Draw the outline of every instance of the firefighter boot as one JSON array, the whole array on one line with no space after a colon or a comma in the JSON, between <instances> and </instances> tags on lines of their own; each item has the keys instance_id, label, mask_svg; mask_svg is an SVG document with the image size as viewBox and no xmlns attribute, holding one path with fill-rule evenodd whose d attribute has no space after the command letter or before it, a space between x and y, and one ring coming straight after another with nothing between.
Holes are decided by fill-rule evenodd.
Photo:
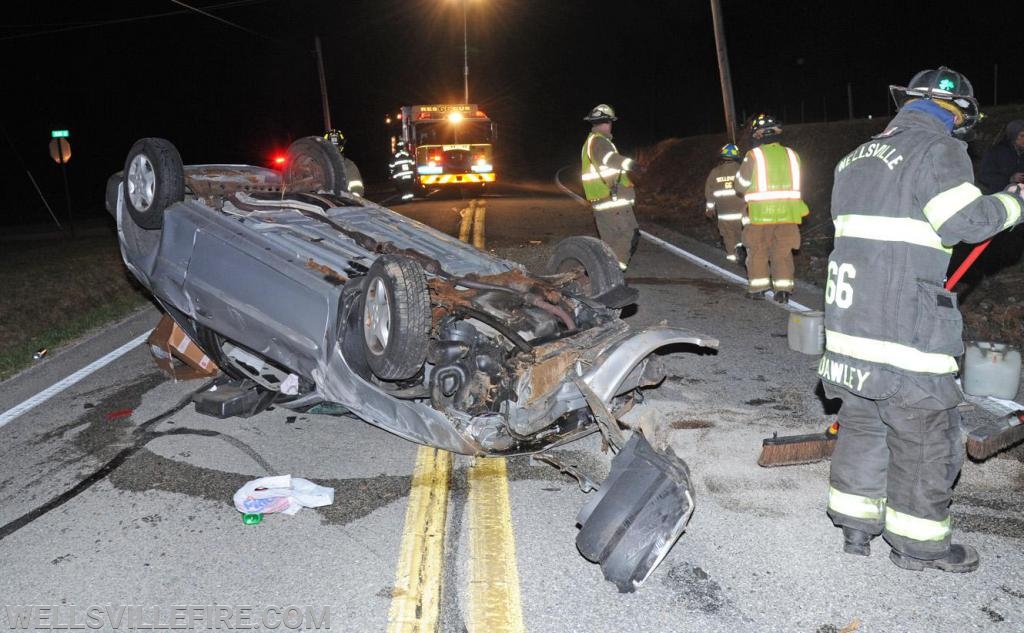
<instances>
[{"instance_id":1,"label":"firefighter boot","mask_svg":"<svg viewBox=\"0 0 1024 633\"><path fill-rule=\"evenodd\" d=\"M870 556L870 542L873 537L867 532L843 525L842 530L844 538L844 542L843 551L848 554L864 556Z\"/></svg>"},{"instance_id":2,"label":"firefighter boot","mask_svg":"<svg viewBox=\"0 0 1024 633\"><path fill-rule=\"evenodd\" d=\"M914 558L898 552L894 548L890 553L890 560L900 568L913 571L922 571L926 568L955 573L962 573L973 572L979 567L980 559L977 550L970 545L952 544L947 552L943 557L932 560Z\"/></svg>"},{"instance_id":3,"label":"firefighter boot","mask_svg":"<svg viewBox=\"0 0 1024 633\"><path fill-rule=\"evenodd\" d=\"M746 268L747 252L746 247L742 244L738 244L735 249L736 263L740 266Z\"/></svg>"},{"instance_id":4,"label":"firefighter boot","mask_svg":"<svg viewBox=\"0 0 1024 633\"><path fill-rule=\"evenodd\" d=\"M774 291L774 300L779 303L785 305L789 303L790 297L790 292L786 291Z\"/></svg>"}]
</instances>

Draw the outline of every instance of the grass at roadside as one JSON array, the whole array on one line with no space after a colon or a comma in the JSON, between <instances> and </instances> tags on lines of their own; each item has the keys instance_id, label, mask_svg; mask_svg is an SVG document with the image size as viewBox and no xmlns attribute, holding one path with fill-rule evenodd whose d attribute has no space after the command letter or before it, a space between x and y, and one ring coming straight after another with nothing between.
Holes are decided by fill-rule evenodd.
<instances>
[{"instance_id":1,"label":"grass at roadside","mask_svg":"<svg viewBox=\"0 0 1024 633\"><path fill-rule=\"evenodd\" d=\"M111 230L109 235L79 238L0 243L0 381L33 363L33 353L40 348L53 349L71 341L92 329L114 321L141 307L148 301L147 296L126 270L119 252L116 237Z\"/></svg>"}]
</instances>

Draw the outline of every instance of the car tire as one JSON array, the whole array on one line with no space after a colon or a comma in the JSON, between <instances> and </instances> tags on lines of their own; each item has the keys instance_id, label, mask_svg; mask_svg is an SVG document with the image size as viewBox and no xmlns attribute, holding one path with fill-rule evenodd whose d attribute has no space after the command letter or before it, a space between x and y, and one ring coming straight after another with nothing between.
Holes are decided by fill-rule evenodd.
<instances>
[{"instance_id":1,"label":"car tire","mask_svg":"<svg viewBox=\"0 0 1024 633\"><path fill-rule=\"evenodd\" d=\"M229 359L228 360L223 351L223 346L226 341L222 336L213 330L205 326L195 323L195 328L198 340L196 342L208 357L217 365L221 372L230 378L236 380L240 380L245 378L245 374L238 370Z\"/></svg>"},{"instance_id":2,"label":"car tire","mask_svg":"<svg viewBox=\"0 0 1024 633\"><path fill-rule=\"evenodd\" d=\"M289 147L286 165L284 172L284 182L287 187L294 187L300 190L311 190L337 194L347 191L347 180L343 158L337 148L323 137L309 136L294 141Z\"/></svg>"},{"instance_id":3,"label":"car tire","mask_svg":"<svg viewBox=\"0 0 1024 633\"><path fill-rule=\"evenodd\" d=\"M582 268L584 275L580 280L581 292L585 297L592 298L600 296L614 288L625 285L624 277L614 253L608 245L599 239L588 236L573 236L560 241L556 246L547 266L548 274L562 273Z\"/></svg>"},{"instance_id":4,"label":"car tire","mask_svg":"<svg viewBox=\"0 0 1024 633\"><path fill-rule=\"evenodd\" d=\"M129 152L124 165L125 206L133 221L141 228L151 230L162 229L165 209L175 203L184 200L184 170L179 152L171 142L161 138L144 138L136 141Z\"/></svg>"},{"instance_id":5,"label":"car tire","mask_svg":"<svg viewBox=\"0 0 1024 633\"><path fill-rule=\"evenodd\" d=\"M420 263L406 257L393 255L383 255L373 262L366 275L360 305L363 344L367 363L374 375L381 379L390 381L407 379L419 372L426 358L430 324L430 307L425 275Z\"/></svg>"},{"instance_id":6,"label":"car tire","mask_svg":"<svg viewBox=\"0 0 1024 633\"><path fill-rule=\"evenodd\" d=\"M117 206L118 198L123 179L123 172L119 171L108 178L105 190L105 208L116 221L117 213Z\"/></svg>"}]
</instances>

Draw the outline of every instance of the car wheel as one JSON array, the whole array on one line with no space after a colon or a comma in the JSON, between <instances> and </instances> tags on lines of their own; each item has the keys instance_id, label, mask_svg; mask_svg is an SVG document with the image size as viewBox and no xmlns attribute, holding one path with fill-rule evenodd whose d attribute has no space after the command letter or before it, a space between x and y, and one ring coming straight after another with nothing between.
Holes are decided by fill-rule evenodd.
<instances>
[{"instance_id":1,"label":"car wheel","mask_svg":"<svg viewBox=\"0 0 1024 633\"><path fill-rule=\"evenodd\" d=\"M105 191L105 208L116 220L117 212L117 204L120 188L123 181L123 172L117 172L108 178Z\"/></svg>"},{"instance_id":2,"label":"car wheel","mask_svg":"<svg viewBox=\"0 0 1024 633\"><path fill-rule=\"evenodd\" d=\"M430 305L424 272L419 263L404 256L384 255L375 260L366 275L361 303L363 341L367 363L374 374L382 380L400 380L412 377L420 370L426 358L430 320Z\"/></svg>"},{"instance_id":3,"label":"car wheel","mask_svg":"<svg viewBox=\"0 0 1024 633\"><path fill-rule=\"evenodd\" d=\"M347 183L343 159L337 148L323 137L309 136L294 141L289 148L286 166L284 173L284 184L293 190L312 191L322 191L332 194L336 194L347 191Z\"/></svg>"},{"instance_id":4,"label":"car wheel","mask_svg":"<svg viewBox=\"0 0 1024 633\"><path fill-rule=\"evenodd\" d=\"M245 374L238 369L223 353L223 347L225 340L222 336L211 329L196 323L195 327L198 340L196 341L199 346L224 374L233 379L240 380L244 378Z\"/></svg>"},{"instance_id":5,"label":"car wheel","mask_svg":"<svg viewBox=\"0 0 1024 633\"><path fill-rule=\"evenodd\" d=\"M125 205L134 222L141 228L154 230L162 228L164 211L169 206L184 199L184 170L179 152L171 142L160 138L144 138L135 142L127 156L124 167Z\"/></svg>"},{"instance_id":6,"label":"car wheel","mask_svg":"<svg viewBox=\"0 0 1024 633\"><path fill-rule=\"evenodd\" d=\"M582 270L583 274L579 281L583 295L589 298L597 297L625 283L622 271L619 267L616 256L607 244L596 238L588 236L573 236L560 241L556 246L547 266L548 274L554 274Z\"/></svg>"}]
</instances>

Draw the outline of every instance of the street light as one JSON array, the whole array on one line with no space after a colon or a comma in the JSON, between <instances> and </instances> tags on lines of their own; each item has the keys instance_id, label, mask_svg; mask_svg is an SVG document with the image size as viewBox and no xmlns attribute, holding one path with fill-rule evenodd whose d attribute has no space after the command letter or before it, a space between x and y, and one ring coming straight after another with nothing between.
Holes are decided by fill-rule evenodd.
<instances>
[{"instance_id":1,"label":"street light","mask_svg":"<svg viewBox=\"0 0 1024 633\"><path fill-rule=\"evenodd\" d=\"M463 23L463 37L464 59L464 103L469 103L468 77L469 73L468 62L468 31L467 8L467 0L461 0Z\"/></svg>"}]
</instances>

